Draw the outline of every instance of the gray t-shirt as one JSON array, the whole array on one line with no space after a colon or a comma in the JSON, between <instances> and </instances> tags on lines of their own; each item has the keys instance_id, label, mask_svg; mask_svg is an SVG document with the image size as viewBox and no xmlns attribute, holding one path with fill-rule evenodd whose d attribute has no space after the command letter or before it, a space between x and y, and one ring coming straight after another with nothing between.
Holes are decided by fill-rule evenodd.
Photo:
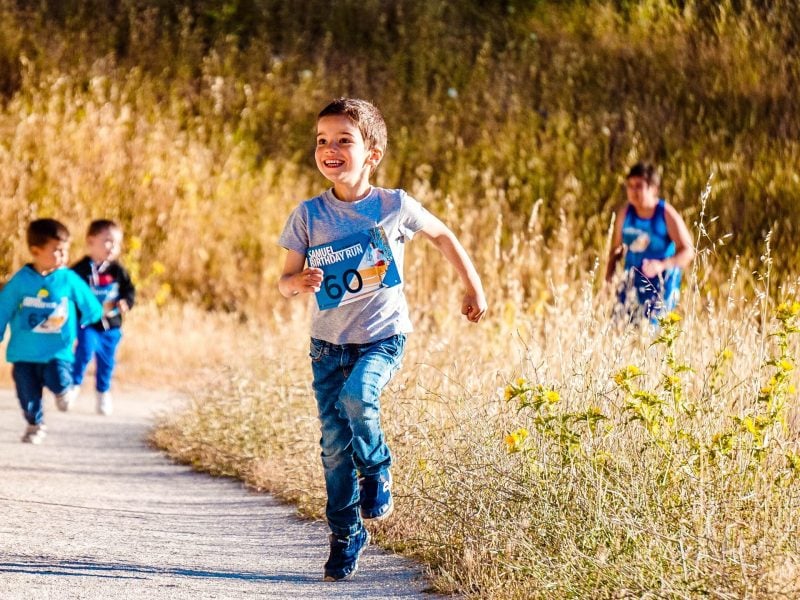
<instances>
[{"instance_id":1,"label":"gray t-shirt","mask_svg":"<svg viewBox=\"0 0 800 600\"><path fill-rule=\"evenodd\" d=\"M337 199L330 188L320 195L299 204L291 214L278 241L282 247L305 255L308 248L332 242L381 225L386 234L401 280L399 285L383 289L363 299L321 312L314 302L310 336L336 344L356 343L361 344L376 341L400 333L409 333L412 329L403 289L404 244L429 221L430 214L420 203L402 190L377 188L373 187L368 196L355 202L345 202Z\"/></svg>"}]
</instances>

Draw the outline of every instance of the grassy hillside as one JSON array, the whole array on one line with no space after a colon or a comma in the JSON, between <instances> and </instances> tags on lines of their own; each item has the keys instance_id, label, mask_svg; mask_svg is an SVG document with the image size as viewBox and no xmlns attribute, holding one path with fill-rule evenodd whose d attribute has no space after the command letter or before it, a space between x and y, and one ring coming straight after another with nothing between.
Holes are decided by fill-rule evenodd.
<instances>
[{"instance_id":1,"label":"grassy hillside","mask_svg":"<svg viewBox=\"0 0 800 600\"><path fill-rule=\"evenodd\" d=\"M509 279L524 279L526 303L546 288L547 254L556 245L570 245L573 275L584 274L603 249L611 208L621 200L620 177L636 158L655 159L664 169L663 194L681 209L689 225L699 217L699 196L711 177L707 214L719 218L708 228L710 242L732 233L721 253L724 267L740 254L749 270L771 230L775 267L794 272L798 221L800 101L793 91L800 82L799 9L795 2L535 2L308 1L297 11L295 3L273 0L174 2L137 0L44 2L0 3L0 166L3 203L1 268L6 272L24 259L19 240L24 222L33 215L60 215L79 232L88 218L102 214L117 218L142 242L137 260L146 274L157 261L169 274L172 294L208 305L248 312L256 299L272 298L279 253L273 242L291 205L325 187L311 160L314 115L332 97L345 94L371 98L384 110L390 129L390 147L377 183L409 188L471 240L496 240L492 248L470 248L501 291ZM528 225L535 209L544 269L539 275L495 260L532 238Z\"/></svg>"}]
</instances>

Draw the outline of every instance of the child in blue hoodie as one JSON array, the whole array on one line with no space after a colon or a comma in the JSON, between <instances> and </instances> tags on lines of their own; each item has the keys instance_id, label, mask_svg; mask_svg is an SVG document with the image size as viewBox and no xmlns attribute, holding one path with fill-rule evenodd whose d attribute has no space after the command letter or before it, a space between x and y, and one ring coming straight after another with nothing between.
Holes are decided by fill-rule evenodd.
<instances>
[{"instance_id":1,"label":"child in blue hoodie","mask_svg":"<svg viewBox=\"0 0 800 600\"><path fill-rule=\"evenodd\" d=\"M68 260L69 232L64 225L54 219L39 219L30 223L27 230L27 242L33 261L21 268L8 282L0 292L0 342L8 324L12 333L7 348L7 359L13 366L12 373L21 407L28 425L22 438L23 442L37 444L42 442L46 434L43 418L42 395L45 386L55 394L58 409L67 411L76 391L72 387L72 364L74 360L74 345L78 328L76 308L81 314L81 327L100 320L104 311L87 284L75 273L65 266Z\"/></svg>"}]
</instances>

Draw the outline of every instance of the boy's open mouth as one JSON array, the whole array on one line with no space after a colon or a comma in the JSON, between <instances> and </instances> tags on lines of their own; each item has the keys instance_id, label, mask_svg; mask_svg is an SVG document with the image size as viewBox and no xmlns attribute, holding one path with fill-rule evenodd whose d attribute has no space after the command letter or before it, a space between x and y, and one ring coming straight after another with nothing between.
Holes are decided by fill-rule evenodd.
<instances>
[{"instance_id":1,"label":"boy's open mouth","mask_svg":"<svg viewBox=\"0 0 800 600\"><path fill-rule=\"evenodd\" d=\"M345 162L341 160L326 160L322 163L327 167L332 168L336 168L342 166Z\"/></svg>"}]
</instances>

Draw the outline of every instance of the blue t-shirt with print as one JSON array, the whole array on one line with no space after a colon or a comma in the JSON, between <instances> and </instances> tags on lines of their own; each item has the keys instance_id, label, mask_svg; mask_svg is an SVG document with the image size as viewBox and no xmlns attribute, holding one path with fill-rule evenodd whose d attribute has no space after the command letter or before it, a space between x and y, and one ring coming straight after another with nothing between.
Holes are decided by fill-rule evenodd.
<instances>
[{"instance_id":1,"label":"blue t-shirt with print","mask_svg":"<svg viewBox=\"0 0 800 600\"><path fill-rule=\"evenodd\" d=\"M17 272L0 292L0 341L8 324L12 333L7 348L7 360L12 363L19 362L46 363L53 359L74 360L73 346L77 335L77 309L81 315L80 325L85 326L102 318L102 307L87 284L69 268L62 267L43 276L30 265L26 265Z\"/></svg>"}]
</instances>

